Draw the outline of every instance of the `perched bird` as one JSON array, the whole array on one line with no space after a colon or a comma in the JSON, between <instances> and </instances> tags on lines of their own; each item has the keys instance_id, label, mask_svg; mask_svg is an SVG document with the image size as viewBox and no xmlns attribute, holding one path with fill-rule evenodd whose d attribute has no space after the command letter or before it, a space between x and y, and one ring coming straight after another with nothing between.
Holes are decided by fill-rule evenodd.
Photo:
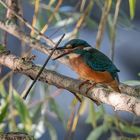
<instances>
[{"instance_id":1,"label":"perched bird","mask_svg":"<svg viewBox=\"0 0 140 140\"><path fill-rule=\"evenodd\" d=\"M70 63L70 65L75 72L77 72L81 79L90 80L88 81L93 81L96 83L101 83L107 85L108 85L114 89L115 91L120 92L118 85L119 81L118 76L118 74L117 74L119 71L109 58L104 54L98 50L92 47L86 41L79 39L74 39L69 41L62 47L56 48L64 51L64 54L61 55L54 59L57 59L63 56L66 56L68 59Z\"/></svg>"}]
</instances>

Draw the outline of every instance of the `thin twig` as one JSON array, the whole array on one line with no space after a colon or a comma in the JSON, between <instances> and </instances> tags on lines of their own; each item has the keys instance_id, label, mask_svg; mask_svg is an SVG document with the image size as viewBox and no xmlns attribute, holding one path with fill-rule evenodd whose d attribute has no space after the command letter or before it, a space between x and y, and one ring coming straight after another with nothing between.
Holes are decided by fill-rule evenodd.
<instances>
[{"instance_id":1,"label":"thin twig","mask_svg":"<svg viewBox=\"0 0 140 140\"><path fill-rule=\"evenodd\" d=\"M46 60L44 64L41 68L34 80L27 91L23 97L23 99L27 99L26 98L28 95L31 89L35 83L38 79L44 69L51 57L58 46L64 37L65 35L64 33L62 36L55 46Z\"/></svg>"},{"instance_id":2,"label":"thin twig","mask_svg":"<svg viewBox=\"0 0 140 140\"><path fill-rule=\"evenodd\" d=\"M102 14L99 26L96 39L96 48L99 49L103 36L106 24L108 15L110 10L112 1L110 0L106 0L102 11Z\"/></svg>"},{"instance_id":3,"label":"thin twig","mask_svg":"<svg viewBox=\"0 0 140 140\"><path fill-rule=\"evenodd\" d=\"M69 131L69 138L68 136L69 140L73 140L75 133L76 128L80 117L83 111L84 103L85 99L84 101L84 98L78 107L78 110L74 118L73 117L73 121L71 125L71 129Z\"/></svg>"},{"instance_id":4,"label":"thin twig","mask_svg":"<svg viewBox=\"0 0 140 140\"><path fill-rule=\"evenodd\" d=\"M62 4L63 0L59 0L55 8L54 9L53 13L51 15L48 19L48 21L46 25L42 28L41 32L42 34L47 30L49 25L53 19L55 15L58 11L61 4ZM40 37L37 37L38 40Z\"/></svg>"},{"instance_id":5,"label":"thin twig","mask_svg":"<svg viewBox=\"0 0 140 140\"><path fill-rule=\"evenodd\" d=\"M90 5L88 5L83 13L79 18L73 31L71 34L71 38L75 38L78 32L83 25L85 21L85 20L87 17L94 3L92 0L90 0Z\"/></svg>"},{"instance_id":6,"label":"thin twig","mask_svg":"<svg viewBox=\"0 0 140 140\"><path fill-rule=\"evenodd\" d=\"M47 42L50 46L54 46L55 44L53 41L43 34L37 29L34 27L33 28L31 24L27 22L27 20L22 17L20 16L22 15L20 15L13 10L6 4L1 0L0 1L0 2L5 8L10 9L17 18L23 22L26 26L32 30L34 30L34 32L40 36L42 38L47 41Z\"/></svg>"},{"instance_id":7,"label":"thin twig","mask_svg":"<svg viewBox=\"0 0 140 140\"><path fill-rule=\"evenodd\" d=\"M112 25L111 36L111 58L113 62L114 58L114 54L115 46L116 32L116 28L117 20L119 12L121 1L122 0L117 0L115 11Z\"/></svg>"},{"instance_id":8,"label":"thin twig","mask_svg":"<svg viewBox=\"0 0 140 140\"><path fill-rule=\"evenodd\" d=\"M40 0L35 0L34 13L32 23L32 27L35 27L37 21L38 11L39 13L39 8ZM35 35L34 34L34 30L31 31L31 36Z\"/></svg>"},{"instance_id":9,"label":"thin twig","mask_svg":"<svg viewBox=\"0 0 140 140\"><path fill-rule=\"evenodd\" d=\"M35 27L37 21L38 11L39 13L39 8L40 0L36 0L35 2L34 13L32 23L32 27ZM31 36L35 35L34 34L34 30L31 31Z\"/></svg>"},{"instance_id":10,"label":"thin twig","mask_svg":"<svg viewBox=\"0 0 140 140\"><path fill-rule=\"evenodd\" d=\"M74 117L76 112L76 106L73 106L72 110L70 114L70 116L67 123L67 129L66 133L64 137L64 140L70 140L71 131L73 122L74 121Z\"/></svg>"},{"instance_id":11,"label":"thin twig","mask_svg":"<svg viewBox=\"0 0 140 140\"><path fill-rule=\"evenodd\" d=\"M11 19L11 20L14 20L15 22L17 22L17 17L13 14L13 11L15 11L17 13L19 12L19 8L18 8L18 0L6 0L5 4L7 4L8 7L10 7L10 9L7 9L6 15L7 19ZM13 9L11 10L11 9ZM12 11L12 10L14 10Z\"/></svg>"},{"instance_id":12,"label":"thin twig","mask_svg":"<svg viewBox=\"0 0 140 140\"><path fill-rule=\"evenodd\" d=\"M85 100L83 99L78 108L78 111L74 119L72 126L71 132L72 136L71 134L71 139L73 139L75 133L76 127L77 127L80 116L82 115L85 102Z\"/></svg>"},{"instance_id":13,"label":"thin twig","mask_svg":"<svg viewBox=\"0 0 140 140\"><path fill-rule=\"evenodd\" d=\"M34 13L32 21L32 27L36 27L37 19L37 18L39 11L40 0L35 0ZM26 56L27 56L31 55L32 49L33 48L29 48L27 52L26 51ZM34 37L35 33L34 35L34 30L31 30L30 35L30 36Z\"/></svg>"},{"instance_id":14,"label":"thin twig","mask_svg":"<svg viewBox=\"0 0 140 140\"><path fill-rule=\"evenodd\" d=\"M11 34L16 37L20 40L26 43L26 44L34 49L35 49L45 54L49 55L51 51L49 48L49 46L45 43L43 43L38 40L37 40L24 32L19 29L19 27L14 24L15 25L7 24L4 22L0 20L0 27L1 29L6 31L10 34ZM69 63L67 59L64 58L66 57L62 57L59 61L64 64L68 65ZM62 54L62 51L58 50L56 50L53 55L52 57L54 58L55 57Z\"/></svg>"}]
</instances>

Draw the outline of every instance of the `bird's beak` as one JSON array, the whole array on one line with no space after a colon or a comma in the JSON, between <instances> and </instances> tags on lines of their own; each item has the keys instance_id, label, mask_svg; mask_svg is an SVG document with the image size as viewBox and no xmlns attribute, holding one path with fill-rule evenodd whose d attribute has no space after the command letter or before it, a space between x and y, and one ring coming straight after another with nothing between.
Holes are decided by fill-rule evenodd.
<instances>
[{"instance_id":1,"label":"bird's beak","mask_svg":"<svg viewBox=\"0 0 140 140\"><path fill-rule=\"evenodd\" d=\"M56 48L56 50L62 50L64 53L60 55L53 59L54 60L58 59L72 52L74 49L63 47L58 47L60 48Z\"/></svg>"}]
</instances>

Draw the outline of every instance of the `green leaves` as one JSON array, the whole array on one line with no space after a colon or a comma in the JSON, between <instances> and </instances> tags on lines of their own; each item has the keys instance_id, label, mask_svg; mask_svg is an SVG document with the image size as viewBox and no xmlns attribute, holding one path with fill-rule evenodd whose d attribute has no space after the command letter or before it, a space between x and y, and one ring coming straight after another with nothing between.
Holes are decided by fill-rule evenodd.
<instances>
[{"instance_id":1,"label":"green leaves","mask_svg":"<svg viewBox=\"0 0 140 140\"><path fill-rule=\"evenodd\" d=\"M96 114L94 104L90 102L89 107L89 112L88 117L86 121L87 123L91 123L94 128L95 128L97 124L95 123L97 123L96 116L97 118Z\"/></svg>"},{"instance_id":2,"label":"green leaves","mask_svg":"<svg viewBox=\"0 0 140 140\"><path fill-rule=\"evenodd\" d=\"M140 134L140 128L137 126L135 126L127 124L120 123L119 126L122 132L124 132L130 134L136 134L136 135Z\"/></svg>"},{"instance_id":3,"label":"green leaves","mask_svg":"<svg viewBox=\"0 0 140 140\"><path fill-rule=\"evenodd\" d=\"M4 105L1 106L0 111L0 122L1 124L6 117L6 113L7 115L9 102L7 99L5 103L4 104Z\"/></svg>"},{"instance_id":4,"label":"green leaves","mask_svg":"<svg viewBox=\"0 0 140 140\"><path fill-rule=\"evenodd\" d=\"M57 133L55 129L52 124L47 121L48 122L45 122L46 125L48 129L50 137L51 137L51 140L57 140Z\"/></svg>"},{"instance_id":5,"label":"green leaves","mask_svg":"<svg viewBox=\"0 0 140 140\"><path fill-rule=\"evenodd\" d=\"M131 20L134 18L135 14L135 12L136 0L129 0L129 6L130 16Z\"/></svg>"},{"instance_id":6,"label":"green leaves","mask_svg":"<svg viewBox=\"0 0 140 140\"><path fill-rule=\"evenodd\" d=\"M49 101L49 107L51 111L55 113L60 121L62 121L64 116L63 113L58 106L53 98L52 97Z\"/></svg>"},{"instance_id":7,"label":"green leaves","mask_svg":"<svg viewBox=\"0 0 140 140\"><path fill-rule=\"evenodd\" d=\"M122 83L133 86L138 85L140 85L140 81L138 80L129 80Z\"/></svg>"},{"instance_id":8,"label":"green leaves","mask_svg":"<svg viewBox=\"0 0 140 140\"><path fill-rule=\"evenodd\" d=\"M6 97L0 100L1 103L0 104L1 104L0 109L0 124L3 123L4 119L6 119L6 117L8 110L9 105L11 97L10 93L9 95L8 95L4 87L4 85L2 82L0 85L0 90L1 88L0 92L2 96L2 97ZM7 95L9 96L6 96Z\"/></svg>"},{"instance_id":9,"label":"green leaves","mask_svg":"<svg viewBox=\"0 0 140 140\"><path fill-rule=\"evenodd\" d=\"M0 92L2 97L5 98L6 98L8 93L6 91L4 87L4 84L2 83L0 83Z\"/></svg>"},{"instance_id":10,"label":"green leaves","mask_svg":"<svg viewBox=\"0 0 140 140\"><path fill-rule=\"evenodd\" d=\"M5 46L4 46L0 44L0 53L5 52L3 51L7 51L6 50Z\"/></svg>"},{"instance_id":11,"label":"green leaves","mask_svg":"<svg viewBox=\"0 0 140 140\"><path fill-rule=\"evenodd\" d=\"M93 129L93 130L88 137L87 140L98 140L99 138L102 134L103 133L107 132L109 128L108 124L107 123L103 123L105 124L101 125L95 129Z\"/></svg>"},{"instance_id":12,"label":"green leaves","mask_svg":"<svg viewBox=\"0 0 140 140\"><path fill-rule=\"evenodd\" d=\"M29 132L32 130L32 121L30 116L29 111L26 106L24 102L23 101L23 100L14 89L14 96L15 106L18 112L18 114L20 117L22 123L26 131Z\"/></svg>"}]
</instances>

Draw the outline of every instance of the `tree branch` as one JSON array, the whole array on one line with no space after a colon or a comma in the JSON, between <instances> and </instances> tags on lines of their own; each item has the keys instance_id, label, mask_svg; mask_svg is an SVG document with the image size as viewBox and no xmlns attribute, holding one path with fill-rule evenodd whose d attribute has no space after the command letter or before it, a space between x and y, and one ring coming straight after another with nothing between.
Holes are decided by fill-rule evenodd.
<instances>
[{"instance_id":1,"label":"tree branch","mask_svg":"<svg viewBox=\"0 0 140 140\"><path fill-rule=\"evenodd\" d=\"M44 70L40 76L39 79L40 81L48 83L55 86L59 88L63 88L71 92L78 94L80 94L93 100L95 100L101 103L109 104L109 105L113 106L115 110L119 110L126 111L136 114L138 116L140 116L140 100L136 98L136 97L128 95L130 91L134 93L131 94L133 95L137 92L136 96L140 95L140 87L132 87L125 85L121 84L120 87L120 88L122 92L121 94L110 90L106 88L105 88L101 85L98 84L92 89L87 93L86 92L91 85L90 84L86 84L81 87L79 92L79 86L81 85L82 81L71 78L60 74L54 71L53 71L45 69ZM26 61L23 59L16 56L10 54L6 55L7 54L1 54L0 57L0 64L4 65L15 71L26 75L34 79L41 67L37 66L30 61ZM126 93L127 91L127 95Z\"/></svg>"},{"instance_id":2,"label":"tree branch","mask_svg":"<svg viewBox=\"0 0 140 140\"><path fill-rule=\"evenodd\" d=\"M37 75L34 79L34 80L30 86L26 93L23 97L23 99L27 99L26 98L28 95L31 89L38 79L44 69L49 61L51 57L60 43L64 37L66 35L64 34L63 34L59 41L58 41L56 45L53 49L48 57L43 65L39 71Z\"/></svg>"},{"instance_id":3,"label":"tree branch","mask_svg":"<svg viewBox=\"0 0 140 140\"><path fill-rule=\"evenodd\" d=\"M39 51L45 54L49 55L51 51L52 50L50 50L48 45L44 43L42 43L38 40L37 40L29 35L28 35L22 31L21 31L17 25L13 24L9 24L5 22L1 21L0 22L0 28L16 37L20 40L24 42L28 45L34 49ZM63 54L63 53L62 49L60 52L60 50L56 50L53 55L52 58L57 57L59 55ZM62 62L60 63L67 64L68 66L68 61L63 57L60 59L58 60ZM53 45L52 47L54 47Z\"/></svg>"},{"instance_id":4,"label":"tree branch","mask_svg":"<svg viewBox=\"0 0 140 140\"><path fill-rule=\"evenodd\" d=\"M20 16L22 15L20 15L15 11L12 9L11 10L11 6L10 8L3 0L0 0L0 2L4 7L13 12L14 15L22 22L29 28L32 30L34 30L34 32L38 34L38 36L42 37L43 39L47 41L49 45L55 45L53 41L43 34L37 29L34 27L32 27L32 25L26 21L27 20L22 17Z\"/></svg>"}]
</instances>

